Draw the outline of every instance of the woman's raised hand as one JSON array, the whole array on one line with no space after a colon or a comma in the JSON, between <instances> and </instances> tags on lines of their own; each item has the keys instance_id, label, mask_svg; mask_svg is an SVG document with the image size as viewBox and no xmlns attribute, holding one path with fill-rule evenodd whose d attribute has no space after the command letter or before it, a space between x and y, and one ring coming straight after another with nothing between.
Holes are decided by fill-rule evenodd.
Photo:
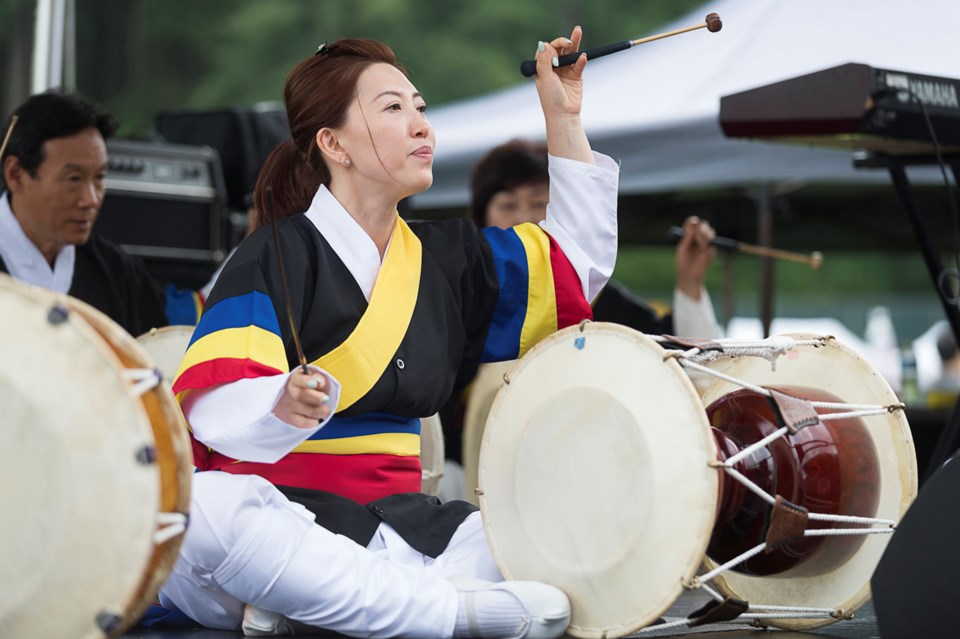
<instances>
[{"instance_id":1,"label":"woman's raised hand","mask_svg":"<svg viewBox=\"0 0 960 639\"><path fill-rule=\"evenodd\" d=\"M583 98L583 72L587 62L586 56L581 55L574 64L556 68L553 63L561 55L578 50L583 32L578 25L573 30L569 38L560 37L548 42L539 42L536 57L537 72L535 82L545 120L548 151L551 155L593 164L594 160L580 117Z\"/></svg>"},{"instance_id":2,"label":"woman's raised hand","mask_svg":"<svg viewBox=\"0 0 960 639\"><path fill-rule=\"evenodd\" d=\"M549 42L539 42L535 58L537 64L536 85L545 117L561 116L579 116L582 103L583 92L582 75L587 62L586 55L581 55L574 64L556 68L553 63L559 56L579 50L582 34L581 27L577 26L573 30L569 38L559 37Z\"/></svg>"}]
</instances>

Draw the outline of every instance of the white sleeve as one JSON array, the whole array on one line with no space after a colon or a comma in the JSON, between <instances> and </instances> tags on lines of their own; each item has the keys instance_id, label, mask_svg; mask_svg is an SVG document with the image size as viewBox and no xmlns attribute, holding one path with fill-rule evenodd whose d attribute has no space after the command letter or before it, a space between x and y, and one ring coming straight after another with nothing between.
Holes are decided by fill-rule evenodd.
<instances>
[{"instance_id":1,"label":"white sleeve","mask_svg":"<svg viewBox=\"0 0 960 639\"><path fill-rule=\"evenodd\" d=\"M594 152L595 165L549 155L549 201L546 218L539 224L556 242L576 271L586 299L592 302L609 279L615 265L618 241L617 228L617 203L619 176L619 165L607 156Z\"/></svg>"},{"instance_id":2,"label":"white sleeve","mask_svg":"<svg viewBox=\"0 0 960 639\"><path fill-rule=\"evenodd\" d=\"M181 406L195 438L206 446L235 459L252 462L273 463L277 461L324 426L336 411L341 385L335 378L321 369L310 365L312 372L319 372L326 377L330 411L329 416L310 429L301 429L282 421L272 412L288 380L289 374L240 380L207 389L195 390L187 394Z\"/></svg>"},{"instance_id":3,"label":"white sleeve","mask_svg":"<svg viewBox=\"0 0 960 639\"><path fill-rule=\"evenodd\" d=\"M701 288L700 300L696 301L691 298L675 287L672 311L674 334L681 337L714 338L722 337L722 332L717 323L712 304L708 293L705 288Z\"/></svg>"}]
</instances>

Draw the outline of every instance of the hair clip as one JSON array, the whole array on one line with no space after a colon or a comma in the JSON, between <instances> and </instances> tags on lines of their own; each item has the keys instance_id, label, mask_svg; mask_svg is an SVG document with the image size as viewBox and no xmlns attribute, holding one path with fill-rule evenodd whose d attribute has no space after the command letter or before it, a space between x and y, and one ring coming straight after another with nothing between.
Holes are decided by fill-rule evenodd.
<instances>
[{"instance_id":1,"label":"hair clip","mask_svg":"<svg viewBox=\"0 0 960 639\"><path fill-rule=\"evenodd\" d=\"M327 41L324 41L318 48L314 55L318 55L325 54L329 52L329 49Z\"/></svg>"}]
</instances>

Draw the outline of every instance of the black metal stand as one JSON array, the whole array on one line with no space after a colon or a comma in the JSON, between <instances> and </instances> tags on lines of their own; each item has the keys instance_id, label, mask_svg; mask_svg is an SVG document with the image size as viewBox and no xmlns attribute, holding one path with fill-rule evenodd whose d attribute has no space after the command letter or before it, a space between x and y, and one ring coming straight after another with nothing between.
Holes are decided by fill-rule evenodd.
<instances>
[{"instance_id":1,"label":"black metal stand","mask_svg":"<svg viewBox=\"0 0 960 639\"><path fill-rule=\"evenodd\" d=\"M922 216L913 193L913 190L906 173L906 166L937 165L936 158L932 156L921 156L901 157L877 155L872 155L862 158L855 158L854 165L859 168L887 168L902 205L907 213L914 231L915 238L955 339L960 345L960 310L956 303L951 303L943 294L940 284L941 273L944 269L941 259L926 222ZM954 407L940 435L928 461L925 476L920 480L925 481L951 456L960 448L960 403ZM956 181L958 174L958 158L952 155L947 161Z\"/></svg>"}]
</instances>

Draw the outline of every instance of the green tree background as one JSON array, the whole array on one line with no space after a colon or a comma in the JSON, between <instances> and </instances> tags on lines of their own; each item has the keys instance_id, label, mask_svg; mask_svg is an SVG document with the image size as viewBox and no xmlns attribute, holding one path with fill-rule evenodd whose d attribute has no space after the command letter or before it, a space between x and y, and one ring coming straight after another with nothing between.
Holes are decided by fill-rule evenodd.
<instances>
[{"instance_id":1,"label":"green tree background","mask_svg":"<svg viewBox=\"0 0 960 639\"><path fill-rule=\"evenodd\" d=\"M518 63L533 54L537 41L567 34L575 24L583 25L587 46L636 37L701 4L700 0L639 1L635 0L563 0L559 2L448 0L210 0L187 2L180 0L77 0L78 30L78 87L82 92L109 105L120 116L125 133L147 132L157 111L176 108L212 108L280 99L286 73L326 40L362 36L390 43L431 106L519 83Z\"/></svg>"},{"instance_id":2,"label":"green tree background","mask_svg":"<svg viewBox=\"0 0 960 639\"><path fill-rule=\"evenodd\" d=\"M526 81L517 72L520 60L531 57L538 40L564 35L577 23L584 27L586 48L655 32L666 23L704 4L697 0L363 0L77 0L77 84L80 92L108 106L121 120L121 136L149 136L157 113L169 110L219 108L279 100L286 72L323 42L351 36L371 37L389 43L410 71L412 79L433 107ZM819 272L791 264L776 265L777 314L792 316L835 316L860 333L870 306L892 306L902 340L911 339L943 315L918 253L901 249L898 253L831 251ZM622 246L615 276L643 296L670 304L673 283L673 260L670 248ZM9 85L22 81L30 63L22 58L32 36L33 0L0 0L0 67L7 75L0 87L0 103L9 106ZM756 258L739 256L712 269L708 281L720 317L757 314L759 281ZM679 223L684 213L677 211L673 224ZM731 301L731 282L735 283L735 300Z\"/></svg>"}]
</instances>

